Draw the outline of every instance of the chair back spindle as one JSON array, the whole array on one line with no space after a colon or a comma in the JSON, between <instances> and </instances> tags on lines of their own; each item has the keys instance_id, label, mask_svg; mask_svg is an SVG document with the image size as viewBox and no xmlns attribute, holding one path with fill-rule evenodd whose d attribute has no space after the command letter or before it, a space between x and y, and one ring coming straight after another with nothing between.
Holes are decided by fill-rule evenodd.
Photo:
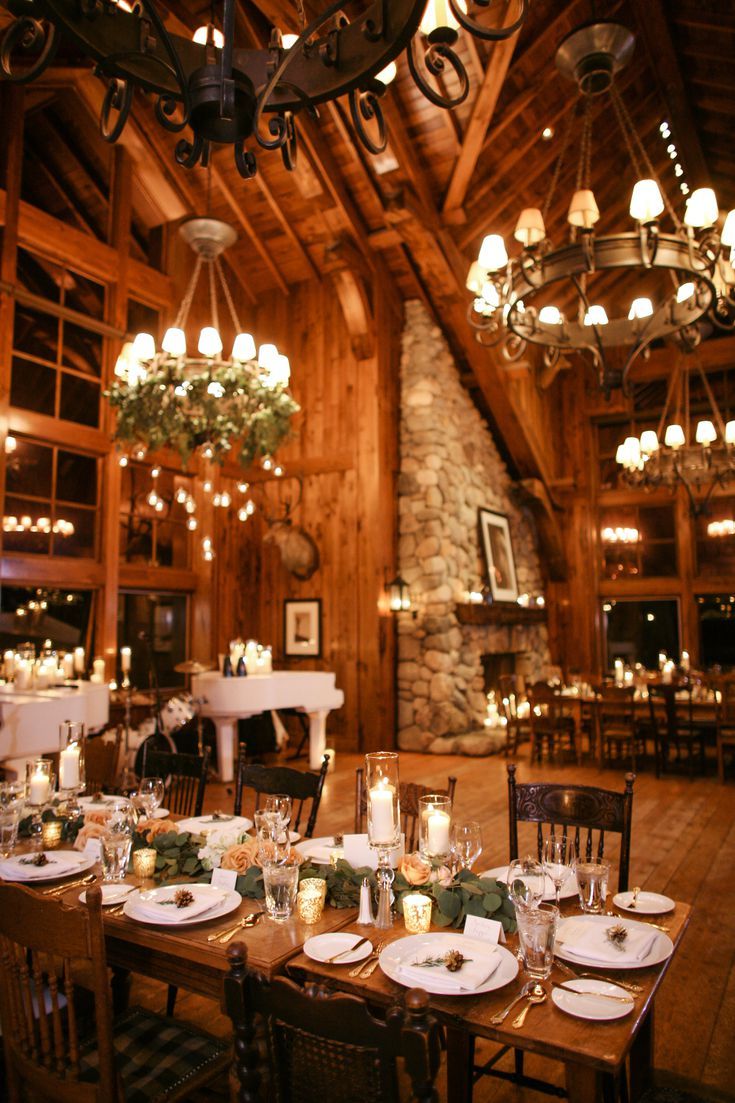
<instances>
[{"instance_id":1,"label":"chair back spindle","mask_svg":"<svg viewBox=\"0 0 735 1103\"><path fill-rule=\"evenodd\" d=\"M143 766L143 776L163 778L165 788L165 804L171 813L183 816L201 816L202 812L208 772L210 749L206 746L202 756L153 750L146 747L144 751Z\"/></svg>"},{"instance_id":2,"label":"chair back spindle","mask_svg":"<svg viewBox=\"0 0 735 1103\"><path fill-rule=\"evenodd\" d=\"M310 801L309 815L303 833L304 838L312 838L329 765L329 755L325 754L319 772L306 772L287 767L272 767L247 763L246 746L243 742L240 746L233 813L239 816L242 812L244 789L254 790L254 809L258 807L262 795L282 793L291 797L292 805L291 829L299 832L301 819L306 801Z\"/></svg>"}]
</instances>

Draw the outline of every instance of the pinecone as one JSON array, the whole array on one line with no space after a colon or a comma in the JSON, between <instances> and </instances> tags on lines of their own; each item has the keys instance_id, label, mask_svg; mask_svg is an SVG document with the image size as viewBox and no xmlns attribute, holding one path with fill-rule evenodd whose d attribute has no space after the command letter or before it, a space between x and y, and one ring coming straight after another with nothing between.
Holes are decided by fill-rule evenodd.
<instances>
[{"instance_id":1,"label":"pinecone","mask_svg":"<svg viewBox=\"0 0 735 1103\"><path fill-rule=\"evenodd\" d=\"M444 963L447 970L451 972L459 971L464 963L465 959L462 953L457 950L449 950L445 956Z\"/></svg>"},{"instance_id":2,"label":"pinecone","mask_svg":"<svg viewBox=\"0 0 735 1103\"><path fill-rule=\"evenodd\" d=\"M606 936L609 941L621 948L627 939L628 933L627 928L622 924L617 924L606 929Z\"/></svg>"},{"instance_id":3,"label":"pinecone","mask_svg":"<svg viewBox=\"0 0 735 1103\"><path fill-rule=\"evenodd\" d=\"M187 889L180 889L175 893L174 902L177 908L186 908L194 902L194 896L192 892Z\"/></svg>"}]
</instances>

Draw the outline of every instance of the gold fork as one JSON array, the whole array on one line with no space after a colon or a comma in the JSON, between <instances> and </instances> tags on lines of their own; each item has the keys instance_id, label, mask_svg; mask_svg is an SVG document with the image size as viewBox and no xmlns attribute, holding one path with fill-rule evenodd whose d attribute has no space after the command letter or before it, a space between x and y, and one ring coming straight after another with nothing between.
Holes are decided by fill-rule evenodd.
<instances>
[{"instance_id":1,"label":"gold fork","mask_svg":"<svg viewBox=\"0 0 735 1103\"><path fill-rule=\"evenodd\" d=\"M353 978L359 976L373 960L378 958L380 954L387 944L387 940L383 940L375 945L367 960L363 960L358 963L356 967L349 971L348 976Z\"/></svg>"}]
</instances>

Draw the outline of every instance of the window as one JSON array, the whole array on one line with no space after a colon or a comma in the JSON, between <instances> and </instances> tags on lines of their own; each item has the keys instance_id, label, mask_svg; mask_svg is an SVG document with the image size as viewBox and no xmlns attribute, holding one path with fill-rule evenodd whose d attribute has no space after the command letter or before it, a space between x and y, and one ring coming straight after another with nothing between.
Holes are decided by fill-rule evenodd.
<instances>
[{"instance_id":1,"label":"window","mask_svg":"<svg viewBox=\"0 0 735 1103\"><path fill-rule=\"evenodd\" d=\"M680 643L678 601L674 599L666 600L651 599L631 600L620 600L606 599L602 605L603 636L606 646L606 668L612 670L615 658L621 658L631 665L639 662L649 669L657 669L659 652L665 652L668 656L678 658Z\"/></svg>"},{"instance_id":2,"label":"window","mask_svg":"<svg viewBox=\"0 0 735 1103\"><path fill-rule=\"evenodd\" d=\"M699 619L701 658L702 666L706 669L718 665L724 668L735 668L735 594L698 596L697 601Z\"/></svg>"},{"instance_id":3,"label":"window","mask_svg":"<svg viewBox=\"0 0 735 1103\"><path fill-rule=\"evenodd\" d=\"M31 642L38 651L46 639L50 639L55 650L68 651L79 645L86 647L89 627L92 621L93 592L62 589L35 588L15 586L3 586L0 592L0 647L17 649L24 642Z\"/></svg>"},{"instance_id":4,"label":"window","mask_svg":"<svg viewBox=\"0 0 735 1103\"><path fill-rule=\"evenodd\" d=\"M633 543L618 542L610 543L602 539L603 577L612 580L635 577L674 577L677 571L674 510L673 506L644 506L616 507L600 511L600 531L602 535L608 529L636 529L639 535L638 541Z\"/></svg>"},{"instance_id":5,"label":"window","mask_svg":"<svg viewBox=\"0 0 735 1103\"><path fill-rule=\"evenodd\" d=\"M121 494L121 509L120 558L127 563L137 563L153 566L186 568L189 564L189 551L190 543L187 522L189 518L185 502L191 495L191 479L163 468L155 479L151 475L152 467L131 462L122 469Z\"/></svg>"},{"instance_id":6,"label":"window","mask_svg":"<svg viewBox=\"0 0 735 1103\"><path fill-rule=\"evenodd\" d=\"M696 544L696 571L701 578L716 578L735 577L735 536L730 535L716 536L708 535L708 526L712 523L735 518L735 497L730 496L711 499L708 513L698 516L695 522Z\"/></svg>"},{"instance_id":7,"label":"window","mask_svg":"<svg viewBox=\"0 0 735 1103\"><path fill-rule=\"evenodd\" d=\"M95 557L97 541L98 460L90 456L23 437L17 437L15 450L8 456L7 466L3 545L5 551L62 557Z\"/></svg>"},{"instance_id":8,"label":"window","mask_svg":"<svg viewBox=\"0 0 735 1103\"><path fill-rule=\"evenodd\" d=\"M119 595L118 614L118 639L120 646L129 646L131 650L131 683L139 688L162 686L173 687L184 684L184 675L177 673L173 668L187 658L188 595L142 591L121 591Z\"/></svg>"}]
</instances>

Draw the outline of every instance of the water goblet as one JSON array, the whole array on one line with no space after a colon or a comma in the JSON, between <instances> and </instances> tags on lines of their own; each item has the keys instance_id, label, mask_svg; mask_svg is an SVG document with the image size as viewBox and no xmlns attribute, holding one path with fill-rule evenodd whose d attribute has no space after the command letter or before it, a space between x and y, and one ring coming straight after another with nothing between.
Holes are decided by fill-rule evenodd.
<instances>
[{"instance_id":1,"label":"water goblet","mask_svg":"<svg viewBox=\"0 0 735 1103\"><path fill-rule=\"evenodd\" d=\"M551 835L545 840L543 850L543 866L546 873L553 882L555 890L555 902L558 909L560 902L560 890L573 871L575 856L574 847L568 841L566 836Z\"/></svg>"},{"instance_id":2,"label":"water goblet","mask_svg":"<svg viewBox=\"0 0 735 1103\"><path fill-rule=\"evenodd\" d=\"M270 794L265 797L264 810L276 815L282 827L286 828L290 821L292 812L291 799L287 794Z\"/></svg>"},{"instance_id":3,"label":"water goblet","mask_svg":"<svg viewBox=\"0 0 735 1103\"><path fill-rule=\"evenodd\" d=\"M461 869L469 869L480 856L483 848L482 834L480 824L476 821L456 822L452 829L452 852L455 864Z\"/></svg>"},{"instance_id":4,"label":"water goblet","mask_svg":"<svg viewBox=\"0 0 735 1103\"><path fill-rule=\"evenodd\" d=\"M125 798L116 798L109 806L108 815L101 838L101 858L104 882L121 882L126 874L131 851L135 821L135 813L131 801Z\"/></svg>"},{"instance_id":5,"label":"water goblet","mask_svg":"<svg viewBox=\"0 0 735 1103\"><path fill-rule=\"evenodd\" d=\"M139 785L137 795L137 801L142 807L145 812L147 818L152 818L155 812L162 805L165 789L163 779L159 777L142 777Z\"/></svg>"},{"instance_id":6,"label":"water goblet","mask_svg":"<svg viewBox=\"0 0 735 1103\"><path fill-rule=\"evenodd\" d=\"M545 873L542 864L531 855L527 855L523 858L517 858L510 862L506 876L509 897L513 903L516 910L516 916L522 910L529 908L536 908L541 902L543 898L545 885ZM519 945L516 956L520 963L524 961L522 948L519 940Z\"/></svg>"}]
</instances>

